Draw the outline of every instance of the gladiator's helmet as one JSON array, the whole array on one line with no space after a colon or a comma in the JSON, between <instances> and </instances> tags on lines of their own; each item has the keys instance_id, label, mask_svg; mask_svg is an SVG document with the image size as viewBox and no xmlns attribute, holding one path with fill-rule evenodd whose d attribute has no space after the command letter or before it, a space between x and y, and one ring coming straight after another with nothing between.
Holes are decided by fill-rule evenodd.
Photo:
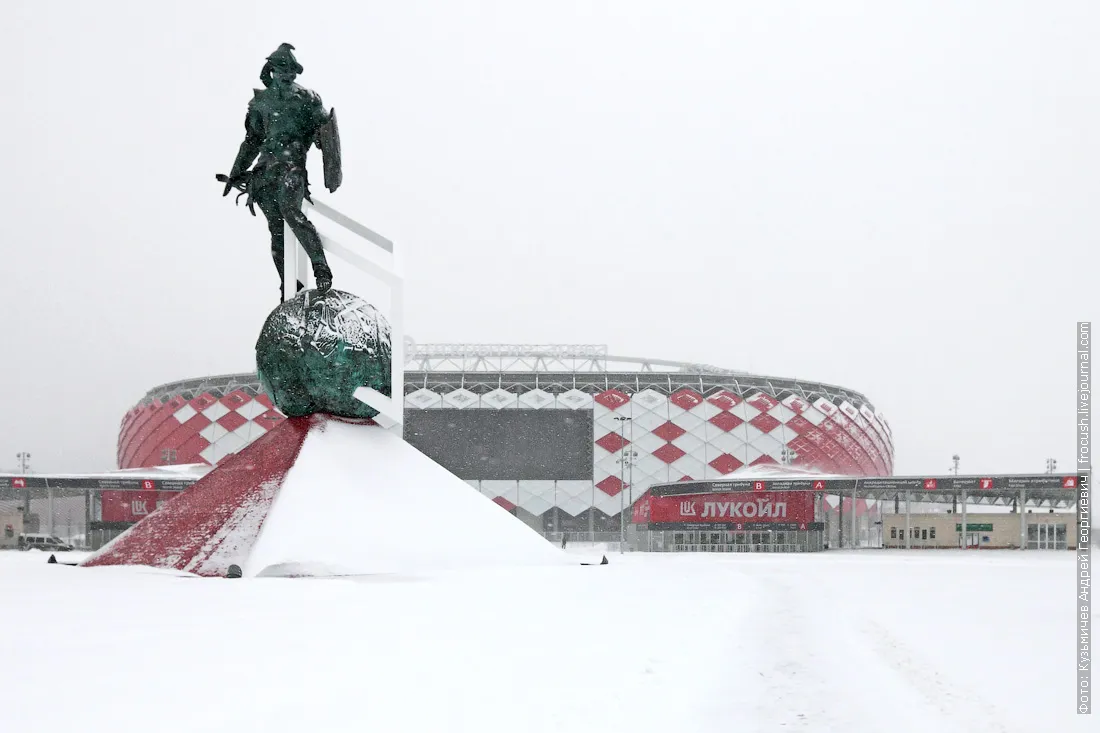
<instances>
[{"instance_id":1,"label":"gladiator's helmet","mask_svg":"<svg viewBox=\"0 0 1100 733\"><path fill-rule=\"evenodd\" d=\"M301 74L304 70L293 54L294 46L288 43L282 43L272 54L267 57L266 62L261 72L260 77L265 86L270 86L273 76L277 74L288 76L292 80L294 76Z\"/></svg>"}]
</instances>

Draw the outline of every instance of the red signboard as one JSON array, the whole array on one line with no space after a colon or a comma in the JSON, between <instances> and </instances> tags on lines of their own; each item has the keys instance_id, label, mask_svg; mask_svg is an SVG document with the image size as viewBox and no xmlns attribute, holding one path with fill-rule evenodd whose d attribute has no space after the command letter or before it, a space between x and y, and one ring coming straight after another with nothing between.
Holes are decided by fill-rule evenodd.
<instances>
[{"instance_id":1,"label":"red signboard","mask_svg":"<svg viewBox=\"0 0 1100 733\"><path fill-rule=\"evenodd\" d=\"M148 515L181 492L147 491L116 491L110 490L101 492L101 521L106 522L135 523Z\"/></svg>"},{"instance_id":2,"label":"red signboard","mask_svg":"<svg viewBox=\"0 0 1100 733\"><path fill-rule=\"evenodd\" d=\"M23 478L14 478L10 481L13 488L26 488L26 480Z\"/></svg>"},{"instance_id":3,"label":"red signboard","mask_svg":"<svg viewBox=\"0 0 1100 733\"><path fill-rule=\"evenodd\" d=\"M779 523L814 522L814 493L810 491L776 492L749 492L681 495L660 497L653 496L648 499L648 521L653 523L746 522L751 523L772 522Z\"/></svg>"}]
</instances>

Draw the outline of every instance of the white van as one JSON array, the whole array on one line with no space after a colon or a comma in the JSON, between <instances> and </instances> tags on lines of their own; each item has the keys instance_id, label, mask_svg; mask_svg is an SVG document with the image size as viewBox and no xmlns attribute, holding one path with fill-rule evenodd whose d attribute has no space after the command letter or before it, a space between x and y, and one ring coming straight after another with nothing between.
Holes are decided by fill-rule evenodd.
<instances>
[{"instance_id":1,"label":"white van","mask_svg":"<svg viewBox=\"0 0 1100 733\"><path fill-rule=\"evenodd\" d=\"M19 535L19 548L22 550L28 550L35 549L47 551L70 551L74 549L72 545L67 544L58 537L45 534L29 533Z\"/></svg>"}]
</instances>

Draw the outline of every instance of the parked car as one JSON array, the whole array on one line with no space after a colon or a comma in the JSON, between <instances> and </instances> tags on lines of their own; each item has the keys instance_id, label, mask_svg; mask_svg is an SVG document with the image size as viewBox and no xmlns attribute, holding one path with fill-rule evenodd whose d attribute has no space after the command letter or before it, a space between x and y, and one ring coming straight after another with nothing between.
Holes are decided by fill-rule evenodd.
<instances>
[{"instance_id":1,"label":"parked car","mask_svg":"<svg viewBox=\"0 0 1100 733\"><path fill-rule=\"evenodd\" d=\"M29 533L19 535L19 548L22 550L28 550L35 549L47 551L72 551L74 547L55 536L44 534Z\"/></svg>"}]
</instances>

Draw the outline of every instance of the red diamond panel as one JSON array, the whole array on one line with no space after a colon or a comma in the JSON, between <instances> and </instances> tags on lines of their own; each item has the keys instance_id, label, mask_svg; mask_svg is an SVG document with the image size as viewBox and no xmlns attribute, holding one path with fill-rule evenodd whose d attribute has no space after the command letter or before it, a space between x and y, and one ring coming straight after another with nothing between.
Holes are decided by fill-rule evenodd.
<instances>
[{"instance_id":1,"label":"red diamond panel","mask_svg":"<svg viewBox=\"0 0 1100 733\"><path fill-rule=\"evenodd\" d=\"M129 423L123 430L119 440L118 454L119 466L124 468L139 467L134 459L145 438L146 430L145 425L156 413L157 407L151 406L139 408L134 411Z\"/></svg>"},{"instance_id":2,"label":"red diamond panel","mask_svg":"<svg viewBox=\"0 0 1100 733\"><path fill-rule=\"evenodd\" d=\"M766 412L780 403L772 396L763 392L759 392L749 397L747 401L752 405L763 412Z\"/></svg>"},{"instance_id":3,"label":"red diamond panel","mask_svg":"<svg viewBox=\"0 0 1100 733\"><path fill-rule=\"evenodd\" d=\"M236 429L247 422L247 420L237 412L231 410L216 421L216 422L228 431L232 431Z\"/></svg>"},{"instance_id":4,"label":"red diamond panel","mask_svg":"<svg viewBox=\"0 0 1100 733\"><path fill-rule=\"evenodd\" d=\"M708 402L718 407L723 410L729 410L744 401L743 398L729 391L724 390L708 398Z\"/></svg>"},{"instance_id":5,"label":"red diamond panel","mask_svg":"<svg viewBox=\"0 0 1100 733\"><path fill-rule=\"evenodd\" d=\"M238 408L252 399L249 395L242 390L238 389L222 397L220 401L223 405L231 410Z\"/></svg>"},{"instance_id":6,"label":"red diamond panel","mask_svg":"<svg viewBox=\"0 0 1100 733\"><path fill-rule=\"evenodd\" d=\"M603 406L610 410L615 410L628 403L630 399L628 395L618 390L612 389L601 393L595 396L594 400Z\"/></svg>"},{"instance_id":7,"label":"red diamond panel","mask_svg":"<svg viewBox=\"0 0 1100 733\"><path fill-rule=\"evenodd\" d=\"M515 510L516 505L503 497L495 497L492 501L496 503L510 512Z\"/></svg>"},{"instance_id":8,"label":"red diamond panel","mask_svg":"<svg viewBox=\"0 0 1100 733\"><path fill-rule=\"evenodd\" d=\"M209 393L204 393L189 401L192 408L199 412L202 411L218 400Z\"/></svg>"},{"instance_id":9,"label":"red diamond panel","mask_svg":"<svg viewBox=\"0 0 1100 733\"><path fill-rule=\"evenodd\" d=\"M682 457L686 453L682 449L671 443L667 443L651 453L652 455L668 464L670 464Z\"/></svg>"},{"instance_id":10,"label":"red diamond panel","mask_svg":"<svg viewBox=\"0 0 1100 733\"><path fill-rule=\"evenodd\" d=\"M802 434L814 429L814 425L800 415L796 415L786 422L786 426L797 434Z\"/></svg>"},{"instance_id":11,"label":"red diamond panel","mask_svg":"<svg viewBox=\"0 0 1100 733\"><path fill-rule=\"evenodd\" d=\"M181 464L194 463L208 463L200 454L202 450L209 446L209 441L200 435L194 434L177 449L177 462Z\"/></svg>"},{"instance_id":12,"label":"red diamond panel","mask_svg":"<svg viewBox=\"0 0 1100 733\"><path fill-rule=\"evenodd\" d=\"M273 404L269 396L265 393L259 393L254 399L269 409L273 409Z\"/></svg>"},{"instance_id":13,"label":"red diamond panel","mask_svg":"<svg viewBox=\"0 0 1100 733\"><path fill-rule=\"evenodd\" d=\"M271 409L254 418L254 421L268 429L284 420L285 418L278 410Z\"/></svg>"},{"instance_id":14,"label":"red diamond panel","mask_svg":"<svg viewBox=\"0 0 1100 733\"><path fill-rule=\"evenodd\" d=\"M792 396L784 401L785 406L796 414L800 415L810 409L810 405L799 397L795 396Z\"/></svg>"},{"instance_id":15,"label":"red diamond panel","mask_svg":"<svg viewBox=\"0 0 1100 733\"><path fill-rule=\"evenodd\" d=\"M629 439L624 439L617 433L612 432L605 435L594 442L608 452L615 452L623 448L623 446L630 443Z\"/></svg>"},{"instance_id":16,"label":"red diamond panel","mask_svg":"<svg viewBox=\"0 0 1100 733\"><path fill-rule=\"evenodd\" d=\"M196 433L200 432L211 423L210 419L198 412L183 424L186 428Z\"/></svg>"},{"instance_id":17,"label":"red diamond panel","mask_svg":"<svg viewBox=\"0 0 1100 733\"><path fill-rule=\"evenodd\" d=\"M814 429L807 431L803 436L815 445L820 446L826 442L825 436L820 429L814 428Z\"/></svg>"},{"instance_id":18,"label":"red diamond panel","mask_svg":"<svg viewBox=\"0 0 1100 733\"><path fill-rule=\"evenodd\" d=\"M172 413L167 409L163 408L158 413L155 419L157 421L149 423L150 429L141 436L137 451L133 454L132 459L137 466L152 466L160 464L160 452L169 436L178 430L182 430L186 435L186 430L182 428L179 422L172 417Z\"/></svg>"},{"instance_id":19,"label":"red diamond panel","mask_svg":"<svg viewBox=\"0 0 1100 733\"><path fill-rule=\"evenodd\" d=\"M126 431L125 441L130 442L132 437L136 436L144 432L148 428L148 423L157 416L162 408L159 402L154 401L153 403L135 411L134 416L131 421L130 426ZM176 409L168 408L168 413L174 413Z\"/></svg>"},{"instance_id":20,"label":"red diamond panel","mask_svg":"<svg viewBox=\"0 0 1100 733\"><path fill-rule=\"evenodd\" d=\"M685 410L690 410L703 402L702 396L694 391L686 388L678 391L670 396L670 401L677 406Z\"/></svg>"},{"instance_id":21,"label":"red diamond panel","mask_svg":"<svg viewBox=\"0 0 1100 733\"><path fill-rule=\"evenodd\" d=\"M741 418L728 412L720 412L712 417L709 422L724 431L729 432L744 422Z\"/></svg>"},{"instance_id":22,"label":"red diamond panel","mask_svg":"<svg viewBox=\"0 0 1100 733\"><path fill-rule=\"evenodd\" d=\"M671 422L667 422L650 432L669 443L687 432L683 428Z\"/></svg>"},{"instance_id":23,"label":"red diamond panel","mask_svg":"<svg viewBox=\"0 0 1100 733\"><path fill-rule=\"evenodd\" d=\"M614 497L623 490L623 485L620 479L614 476L609 476L597 484L595 486L608 495Z\"/></svg>"},{"instance_id":24,"label":"red diamond panel","mask_svg":"<svg viewBox=\"0 0 1100 733\"><path fill-rule=\"evenodd\" d=\"M679 482L690 481L694 481L694 479L687 475L685 475L678 479Z\"/></svg>"},{"instance_id":25,"label":"red diamond panel","mask_svg":"<svg viewBox=\"0 0 1100 733\"><path fill-rule=\"evenodd\" d=\"M765 433L769 433L781 424L779 420L769 414L762 412L748 422Z\"/></svg>"},{"instance_id":26,"label":"red diamond panel","mask_svg":"<svg viewBox=\"0 0 1100 733\"><path fill-rule=\"evenodd\" d=\"M767 465L778 465L778 463L775 459L768 455L764 454L757 458L756 460L752 461L750 465L754 466Z\"/></svg>"},{"instance_id":27,"label":"red diamond panel","mask_svg":"<svg viewBox=\"0 0 1100 733\"><path fill-rule=\"evenodd\" d=\"M722 474L729 474L741 467L744 463L728 453L721 455L709 462L709 465Z\"/></svg>"}]
</instances>

